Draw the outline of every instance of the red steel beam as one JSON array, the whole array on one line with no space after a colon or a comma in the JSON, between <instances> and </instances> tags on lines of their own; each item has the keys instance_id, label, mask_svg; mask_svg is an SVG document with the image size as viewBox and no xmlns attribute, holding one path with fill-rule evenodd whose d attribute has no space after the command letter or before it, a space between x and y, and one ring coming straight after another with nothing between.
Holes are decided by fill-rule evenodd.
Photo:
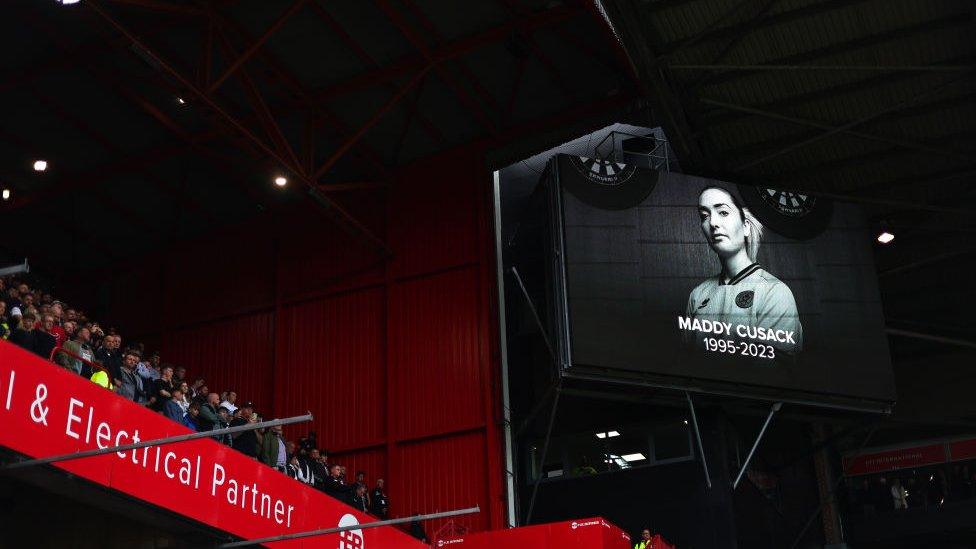
<instances>
[{"instance_id":1,"label":"red steel beam","mask_svg":"<svg viewBox=\"0 0 976 549\"><path fill-rule=\"evenodd\" d=\"M243 52L239 55L221 75L211 84L207 90L209 93L213 93L221 84L243 64L258 51L259 48L293 16L305 5L306 0L296 0L289 8L285 10L273 24Z\"/></svg>"},{"instance_id":2,"label":"red steel beam","mask_svg":"<svg viewBox=\"0 0 976 549\"><path fill-rule=\"evenodd\" d=\"M300 104L307 108L338 131L340 138L351 134L351 130L330 110L321 101L315 100L294 75L284 67L276 57L266 51L259 51L256 55L262 59L271 70L273 75L261 74L264 78L284 86L289 95L296 96ZM354 150L361 157L364 166L379 173L384 178L392 177L383 163L378 153L365 142ZM240 25L233 21L223 17L217 12L212 12L215 21L228 28L232 29L245 40L250 41L251 37Z\"/></svg>"},{"instance_id":3,"label":"red steel beam","mask_svg":"<svg viewBox=\"0 0 976 549\"><path fill-rule=\"evenodd\" d=\"M267 134L276 145L280 153L287 155L293 161L290 165L291 170L304 175L308 175L290 143L283 133L257 87L245 68L241 66L239 76L249 100ZM222 30L216 29L220 46L225 55L233 55L233 48Z\"/></svg>"},{"instance_id":4,"label":"red steel beam","mask_svg":"<svg viewBox=\"0 0 976 549\"><path fill-rule=\"evenodd\" d=\"M212 110L240 133L252 142L267 155L284 166L288 166L288 162L256 136L238 120L228 113L208 95L204 91L199 89L168 62L149 48L133 33L119 22L94 0L87 0L85 5L100 15L107 23L129 39L135 46L143 49L145 54L152 58L158 66L196 96ZM312 195L313 199L320 200L336 215L336 219L346 225L351 232L361 236L385 253L390 253L386 244L338 204L326 196L318 196ZM306 185L312 193L317 191L315 182L297 172L296 177Z\"/></svg>"},{"instance_id":5,"label":"red steel beam","mask_svg":"<svg viewBox=\"0 0 976 549\"><path fill-rule=\"evenodd\" d=\"M394 106L395 106L404 95L425 76L432 66L428 65L404 86L385 104L352 136L337 150L333 154L329 159L318 168L311 178L313 180L317 180L330 168L373 126Z\"/></svg>"},{"instance_id":6,"label":"red steel beam","mask_svg":"<svg viewBox=\"0 0 976 549\"><path fill-rule=\"evenodd\" d=\"M532 36L533 32L523 29L520 24L519 29L523 34L532 52L538 60L542 63L550 78L561 90L566 95L571 99L575 95L572 88L559 72L551 58L539 47ZM509 15L519 21L526 15L524 9L516 4L511 0L499 0L500 2L509 13Z\"/></svg>"},{"instance_id":7,"label":"red steel beam","mask_svg":"<svg viewBox=\"0 0 976 549\"><path fill-rule=\"evenodd\" d=\"M192 17L205 15L204 10L184 5L177 5L159 0L107 0L108 2L121 5L125 5L137 7L160 13L168 13Z\"/></svg>"},{"instance_id":8,"label":"red steel beam","mask_svg":"<svg viewBox=\"0 0 976 549\"><path fill-rule=\"evenodd\" d=\"M313 2L310 6L320 19L328 25L332 32L336 34L357 56L364 64L374 69L380 68L380 64L367 52L362 47L319 3ZM442 133L432 124L428 118L418 111L415 101L403 103L408 113L408 119L416 119L432 139L442 146L446 145L446 141ZM395 86L387 85L388 90L395 91Z\"/></svg>"},{"instance_id":9,"label":"red steel beam","mask_svg":"<svg viewBox=\"0 0 976 549\"><path fill-rule=\"evenodd\" d=\"M464 88L458 84L448 70L436 62L429 47L425 44L423 39L402 16L387 0L375 0L375 2L414 47L419 50L427 62L428 66L433 66L440 77L452 90L462 104L492 136L498 133L493 122L478 102L474 100Z\"/></svg>"},{"instance_id":10,"label":"red steel beam","mask_svg":"<svg viewBox=\"0 0 976 549\"><path fill-rule=\"evenodd\" d=\"M462 59L457 59L456 63L461 73L468 81L478 96L493 109L498 110L497 100L487 91L466 63ZM414 1L410 0L401 0L408 10L412 13L424 30L432 36L436 42L440 43L444 41L443 36L437 28L424 14Z\"/></svg>"},{"instance_id":11,"label":"red steel beam","mask_svg":"<svg viewBox=\"0 0 976 549\"><path fill-rule=\"evenodd\" d=\"M433 60L438 63L454 59L491 44L505 40L509 33L520 25L525 29L532 30L564 22L585 13L577 8L563 5L530 16L522 21L510 21L490 29L456 40L441 45L430 50ZM312 92L315 99L322 100L344 95L382 84L421 68L428 62L421 54L410 54L378 69L369 71L336 84Z\"/></svg>"}]
</instances>

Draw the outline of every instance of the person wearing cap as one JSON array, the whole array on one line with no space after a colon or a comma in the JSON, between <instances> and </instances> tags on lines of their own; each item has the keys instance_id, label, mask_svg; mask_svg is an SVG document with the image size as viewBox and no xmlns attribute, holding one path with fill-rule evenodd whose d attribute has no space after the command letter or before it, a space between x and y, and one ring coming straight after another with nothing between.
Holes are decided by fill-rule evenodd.
<instances>
[{"instance_id":1,"label":"person wearing cap","mask_svg":"<svg viewBox=\"0 0 976 549\"><path fill-rule=\"evenodd\" d=\"M258 435L255 430L241 432L232 434L233 440L233 448L248 456L256 459L258 457L259 445ZM250 402L246 402L240 406L240 414L231 421L230 426L232 427L244 425L257 422L257 416L254 412L254 405Z\"/></svg>"}]
</instances>

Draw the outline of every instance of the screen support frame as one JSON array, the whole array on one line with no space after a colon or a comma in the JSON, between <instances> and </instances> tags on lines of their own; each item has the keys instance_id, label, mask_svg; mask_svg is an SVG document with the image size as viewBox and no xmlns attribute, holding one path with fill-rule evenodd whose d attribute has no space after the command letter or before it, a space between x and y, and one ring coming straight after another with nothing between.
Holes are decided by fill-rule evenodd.
<instances>
[{"instance_id":1,"label":"screen support frame","mask_svg":"<svg viewBox=\"0 0 976 549\"><path fill-rule=\"evenodd\" d=\"M704 450L698 422L696 412L695 406L690 393L686 391L685 394L689 407L696 439L702 463L704 477L708 489L712 489L712 484L708 467L707 460Z\"/></svg>"},{"instance_id":2,"label":"screen support frame","mask_svg":"<svg viewBox=\"0 0 976 549\"><path fill-rule=\"evenodd\" d=\"M747 469L750 462L764 435L776 412L780 410L782 406L783 402L775 402L772 405L764 423L753 444L736 478L733 483L732 488L733 492L736 489Z\"/></svg>"}]
</instances>

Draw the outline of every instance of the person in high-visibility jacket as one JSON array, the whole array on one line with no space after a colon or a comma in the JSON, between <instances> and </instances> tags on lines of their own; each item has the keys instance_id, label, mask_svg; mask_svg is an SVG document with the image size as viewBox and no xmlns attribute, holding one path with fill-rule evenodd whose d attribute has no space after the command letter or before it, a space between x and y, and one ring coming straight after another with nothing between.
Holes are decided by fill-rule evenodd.
<instances>
[{"instance_id":1,"label":"person in high-visibility jacket","mask_svg":"<svg viewBox=\"0 0 976 549\"><path fill-rule=\"evenodd\" d=\"M646 528L642 530L641 536L641 540L635 544L634 549L674 549L674 547L667 542L659 535L652 535L649 529Z\"/></svg>"},{"instance_id":2,"label":"person in high-visibility jacket","mask_svg":"<svg viewBox=\"0 0 976 549\"><path fill-rule=\"evenodd\" d=\"M102 387L114 392L115 388L110 377L105 370L98 370L91 376L90 380L96 384Z\"/></svg>"}]
</instances>

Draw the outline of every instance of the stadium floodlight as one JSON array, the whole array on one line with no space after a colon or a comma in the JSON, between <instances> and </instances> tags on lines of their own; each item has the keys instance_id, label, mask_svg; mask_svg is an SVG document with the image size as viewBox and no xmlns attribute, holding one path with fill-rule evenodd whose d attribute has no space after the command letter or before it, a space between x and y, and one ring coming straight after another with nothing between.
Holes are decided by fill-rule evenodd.
<instances>
[{"instance_id":1,"label":"stadium floodlight","mask_svg":"<svg viewBox=\"0 0 976 549\"><path fill-rule=\"evenodd\" d=\"M181 105L185 105L186 104L186 100L183 98L178 96L176 99L177 103Z\"/></svg>"},{"instance_id":2,"label":"stadium floodlight","mask_svg":"<svg viewBox=\"0 0 976 549\"><path fill-rule=\"evenodd\" d=\"M42 172L46 170L48 165L47 161L43 160L36 160L33 164L33 168L35 171Z\"/></svg>"},{"instance_id":3,"label":"stadium floodlight","mask_svg":"<svg viewBox=\"0 0 976 549\"><path fill-rule=\"evenodd\" d=\"M607 437L607 433L605 432L600 432L595 434L598 439L604 439Z\"/></svg>"},{"instance_id":4,"label":"stadium floodlight","mask_svg":"<svg viewBox=\"0 0 976 549\"><path fill-rule=\"evenodd\" d=\"M274 180L275 185L281 187L285 186L287 184L287 180L285 177L281 176L277 176Z\"/></svg>"},{"instance_id":5,"label":"stadium floodlight","mask_svg":"<svg viewBox=\"0 0 976 549\"><path fill-rule=\"evenodd\" d=\"M887 244L893 241L895 237L895 235L887 231L883 231L877 236L877 241L882 244Z\"/></svg>"},{"instance_id":6,"label":"stadium floodlight","mask_svg":"<svg viewBox=\"0 0 976 549\"><path fill-rule=\"evenodd\" d=\"M610 438L616 437L620 436L620 432L614 430L612 431L607 432L607 437Z\"/></svg>"},{"instance_id":7,"label":"stadium floodlight","mask_svg":"<svg viewBox=\"0 0 976 549\"><path fill-rule=\"evenodd\" d=\"M76 4L80 2L80 0L56 0L57 2L62 4L63 5L71 5Z\"/></svg>"},{"instance_id":8,"label":"stadium floodlight","mask_svg":"<svg viewBox=\"0 0 976 549\"><path fill-rule=\"evenodd\" d=\"M2 190L2 200L6 201L10 199L11 194L11 190L6 188Z\"/></svg>"},{"instance_id":9,"label":"stadium floodlight","mask_svg":"<svg viewBox=\"0 0 976 549\"><path fill-rule=\"evenodd\" d=\"M621 457L624 461L629 463L631 462L644 460L647 458L641 453L633 453L631 454L626 454Z\"/></svg>"}]
</instances>

